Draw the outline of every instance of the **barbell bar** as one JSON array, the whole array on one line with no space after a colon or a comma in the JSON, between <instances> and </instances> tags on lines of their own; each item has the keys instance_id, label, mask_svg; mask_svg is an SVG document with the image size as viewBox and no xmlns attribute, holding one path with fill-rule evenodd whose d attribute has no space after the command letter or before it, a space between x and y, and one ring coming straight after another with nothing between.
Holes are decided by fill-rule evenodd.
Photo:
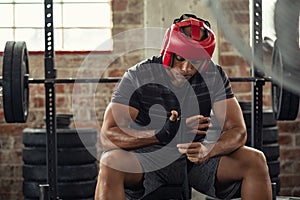
<instances>
[{"instance_id":1,"label":"barbell bar","mask_svg":"<svg viewBox=\"0 0 300 200\"><path fill-rule=\"evenodd\" d=\"M5 121L8 123L26 123L29 111L29 84L43 84L48 80L44 79L37 79L29 78L29 68L28 53L25 41L7 41L4 50L2 71L3 75L0 79L0 86L2 86L3 96L3 106ZM299 101L298 95L293 94L279 85L273 82L271 77L258 78L252 77L232 77L228 79L232 82L254 82L258 81L271 82L273 86L273 91L275 87L277 94L272 94L273 107L276 119L281 120L293 120L297 117ZM72 78L56 79L50 80L55 83L60 84L83 83L117 83L121 79L116 77L117 78L98 78L84 79ZM276 68L278 64L275 58L274 60L273 67ZM294 102L294 104L285 105L286 102ZM291 115L291 110L293 111Z\"/></svg>"}]
</instances>

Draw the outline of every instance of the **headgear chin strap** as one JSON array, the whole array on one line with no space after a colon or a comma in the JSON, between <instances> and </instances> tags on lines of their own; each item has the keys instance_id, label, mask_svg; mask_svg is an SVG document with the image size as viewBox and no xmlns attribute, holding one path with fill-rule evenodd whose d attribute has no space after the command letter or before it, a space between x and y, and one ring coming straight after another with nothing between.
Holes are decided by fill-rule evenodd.
<instances>
[{"instance_id":1,"label":"headgear chin strap","mask_svg":"<svg viewBox=\"0 0 300 200\"><path fill-rule=\"evenodd\" d=\"M201 72L205 72L208 66L214 51L216 42L214 33L204 22L191 17L189 19L175 23L166 31L162 49L161 53L163 56L163 65L167 68L171 66L173 52L188 60L207 60L206 64L201 68ZM183 33L181 29L188 26L192 27L191 28L191 37L190 37ZM200 35L202 28L207 33L206 38L200 41Z\"/></svg>"}]
</instances>

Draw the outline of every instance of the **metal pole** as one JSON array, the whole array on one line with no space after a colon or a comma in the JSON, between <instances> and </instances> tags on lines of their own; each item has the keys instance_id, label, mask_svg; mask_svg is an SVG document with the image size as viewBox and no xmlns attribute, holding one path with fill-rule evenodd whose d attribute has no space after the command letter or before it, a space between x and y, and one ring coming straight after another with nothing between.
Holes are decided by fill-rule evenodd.
<instances>
[{"instance_id":1,"label":"metal pole","mask_svg":"<svg viewBox=\"0 0 300 200\"><path fill-rule=\"evenodd\" d=\"M264 76L262 68L263 70L262 37L262 0L253 0L253 11L252 16L253 28L252 37L253 35L252 44L252 76L256 78L261 78ZM255 148L261 150L262 148L262 130L263 118L262 111L263 89L264 81L258 79L257 81L252 84L252 104L251 127L251 145Z\"/></svg>"},{"instance_id":2,"label":"metal pole","mask_svg":"<svg viewBox=\"0 0 300 200\"><path fill-rule=\"evenodd\" d=\"M53 19L53 4L52 0L45 0L44 4L45 8L45 50L44 54L45 74L45 87L46 109L46 119L47 141L46 146L47 166L47 170L48 174L47 179L49 186L48 195L48 199L53 200L57 199L57 147L56 124L56 109L55 86L56 71L54 68L54 42Z\"/></svg>"}]
</instances>

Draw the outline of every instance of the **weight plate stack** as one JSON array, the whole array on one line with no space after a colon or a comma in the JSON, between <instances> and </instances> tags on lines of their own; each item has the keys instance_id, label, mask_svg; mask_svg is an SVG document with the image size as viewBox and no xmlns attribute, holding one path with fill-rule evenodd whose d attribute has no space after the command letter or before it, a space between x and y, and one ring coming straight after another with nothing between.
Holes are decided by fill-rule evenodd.
<instances>
[{"instance_id":1,"label":"weight plate stack","mask_svg":"<svg viewBox=\"0 0 300 200\"><path fill-rule=\"evenodd\" d=\"M63 127L59 121L61 117L57 117L58 122L57 137L57 190L59 199L74 200L93 200L98 172L98 165L95 157L96 151L97 131L94 129L85 128L75 129L71 129L66 126L66 119L62 120ZM23 193L24 199L31 200L35 199L38 200L40 195L40 190L39 185L47 183L47 179L46 134L46 129L41 129L27 128L23 130L23 167Z\"/></svg>"}]
</instances>

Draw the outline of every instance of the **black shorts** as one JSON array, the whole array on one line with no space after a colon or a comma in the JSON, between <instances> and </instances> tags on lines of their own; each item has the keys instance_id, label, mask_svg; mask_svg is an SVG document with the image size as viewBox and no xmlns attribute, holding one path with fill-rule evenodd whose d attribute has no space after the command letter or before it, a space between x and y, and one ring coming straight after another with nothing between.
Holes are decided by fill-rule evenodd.
<instances>
[{"instance_id":1,"label":"black shorts","mask_svg":"<svg viewBox=\"0 0 300 200\"><path fill-rule=\"evenodd\" d=\"M187 173L189 185L196 190L206 195L223 199L230 199L240 188L241 182L236 182L217 191L215 187L215 179L220 157L211 158L200 164L194 164L188 161L185 156L181 155L176 148L163 148L158 145L152 146L134 150L135 155L136 155L145 171L144 175L143 188L138 190L134 190L125 188L126 196L129 200L135 200L143 198L163 185L183 185Z\"/></svg>"}]
</instances>

